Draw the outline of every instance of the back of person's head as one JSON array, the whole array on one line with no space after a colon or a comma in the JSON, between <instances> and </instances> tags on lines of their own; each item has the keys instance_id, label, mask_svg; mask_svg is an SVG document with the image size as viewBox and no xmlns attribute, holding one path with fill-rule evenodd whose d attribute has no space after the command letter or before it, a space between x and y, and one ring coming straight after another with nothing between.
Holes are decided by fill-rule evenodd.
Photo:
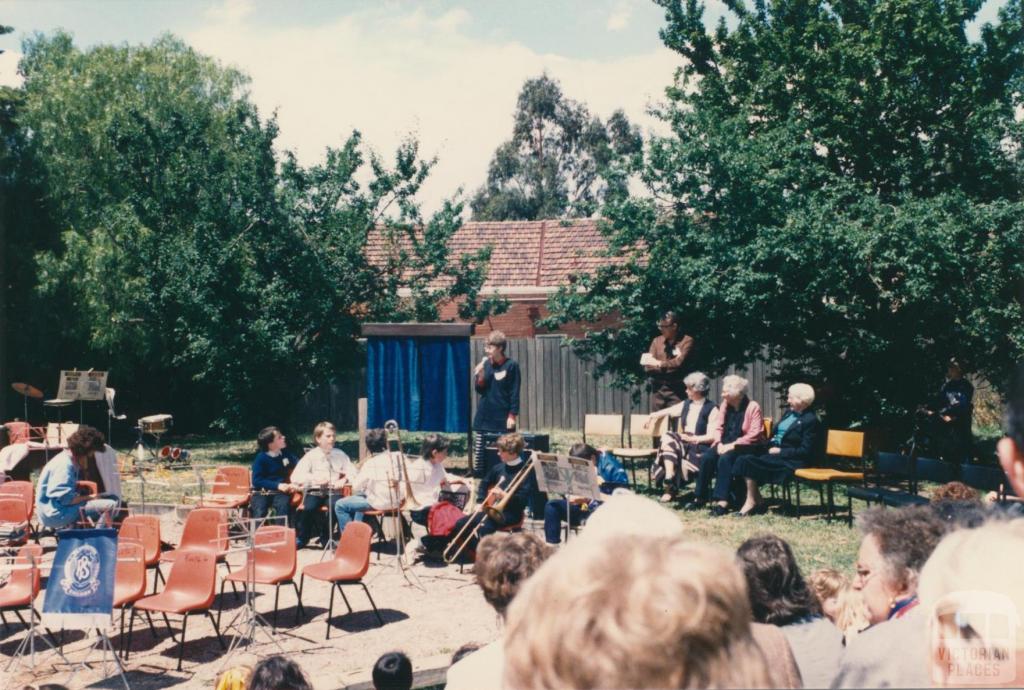
<instances>
[{"instance_id":1,"label":"back of person's head","mask_svg":"<svg viewBox=\"0 0 1024 690\"><path fill-rule=\"evenodd\" d=\"M571 447L568 454L572 457L590 460L593 461L597 459L599 455L598 451L593 447L583 442L578 442Z\"/></svg>"},{"instance_id":2,"label":"back of person's head","mask_svg":"<svg viewBox=\"0 0 1024 690\"><path fill-rule=\"evenodd\" d=\"M512 534L498 533L482 538L477 547L474 568L477 583L483 592L485 599L500 616L504 617L508 606L520 589L523 584L541 565L552 551L542 540L532 533L521 532Z\"/></svg>"},{"instance_id":3,"label":"back of person's head","mask_svg":"<svg viewBox=\"0 0 1024 690\"><path fill-rule=\"evenodd\" d=\"M862 594L848 585L838 592L836 598L836 610L833 622L838 629L842 632L847 642L859 633L870 626L869 616L865 602Z\"/></svg>"},{"instance_id":4,"label":"back of person's head","mask_svg":"<svg viewBox=\"0 0 1024 690\"><path fill-rule=\"evenodd\" d=\"M645 497L630 493L612 495L587 521L580 535L580 539L599 539L609 536L636 535L674 536L683 532L683 525L678 515L660 504Z\"/></svg>"},{"instance_id":5,"label":"back of person's head","mask_svg":"<svg viewBox=\"0 0 1024 690\"><path fill-rule=\"evenodd\" d=\"M850 581L849 577L837 569L833 568L822 568L812 572L807 578L808 585L814 593L820 603L828 599L836 597L839 592L850 585Z\"/></svg>"},{"instance_id":6,"label":"back of person's head","mask_svg":"<svg viewBox=\"0 0 1024 690\"><path fill-rule=\"evenodd\" d=\"M411 661L404 653L397 651L386 653L377 659L372 672L373 683L375 690L410 690L413 683L413 675Z\"/></svg>"},{"instance_id":7,"label":"back of person's head","mask_svg":"<svg viewBox=\"0 0 1024 690\"><path fill-rule=\"evenodd\" d=\"M237 666L226 669L218 676L214 690L246 690L249 680L253 672L253 668L246 666Z\"/></svg>"},{"instance_id":8,"label":"back of person's head","mask_svg":"<svg viewBox=\"0 0 1024 690\"><path fill-rule=\"evenodd\" d=\"M509 433L499 437L496 443L497 450L513 455L520 455L525 447L525 443L523 437L517 433Z\"/></svg>"},{"instance_id":9,"label":"back of person's head","mask_svg":"<svg viewBox=\"0 0 1024 690\"><path fill-rule=\"evenodd\" d=\"M365 441L367 449L370 453L375 454L380 453L385 451L387 447L387 436L385 430L381 428L375 428L366 430Z\"/></svg>"},{"instance_id":10,"label":"back of person's head","mask_svg":"<svg viewBox=\"0 0 1024 690\"><path fill-rule=\"evenodd\" d=\"M86 425L82 425L75 432L68 436L67 441L67 445L70 452L75 456L83 456L91 453L104 451L105 437L101 432L93 427Z\"/></svg>"},{"instance_id":11,"label":"back of person's head","mask_svg":"<svg viewBox=\"0 0 1024 690\"><path fill-rule=\"evenodd\" d=\"M259 431L257 437L257 443L260 450L264 452L268 450L270 445L274 440L277 434L280 433L278 427L274 426L267 426Z\"/></svg>"},{"instance_id":12,"label":"back of person's head","mask_svg":"<svg viewBox=\"0 0 1024 690\"><path fill-rule=\"evenodd\" d=\"M936 487L932 492L930 498L930 503L947 502L980 502L981 498L977 490L959 481L953 481Z\"/></svg>"},{"instance_id":13,"label":"back of person's head","mask_svg":"<svg viewBox=\"0 0 1024 690\"><path fill-rule=\"evenodd\" d=\"M312 686L300 666L295 662L283 656L276 655L266 658L258 663L253 670L247 690L312 690Z\"/></svg>"},{"instance_id":14,"label":"back of person's head","mask_svg":"<svg viewBox=\"0 0 1024 690\"><path fill-rule=\"evenodd\" d=\"M739 564L746 578L754 621L781 626L790 624L821 613L820 604L802 576L791 549L787 542L774 535L759 535L746 540L736 552Z\"/></svg>"},{"instance_id":15,"label":"back of person's head","mask_svg":"<svg viewBox=\"0 0 1024 690\"><path fill-rule=\"evenodd\" d=\"M600 540L578 539L569 543L531 578L509 609L505 640L505 687L527 690L574 688L688 688L771 687L767 663L751 632L751 616L745 581L731 554L708 545L687 541L683 536L667 537L614 535Z\"/></svg>"},{"instance_id":16,"label":"back of person's head","mask_svg":"<svg viewBox=\"0 0 1024 690\"><path fill-rule=\"evenodd\" d=\"M954 531L944 538L921 571L918 591L922 606L930 618L933 681L941 685L975 684L981 679L988 687L1005 686L1021 687L1024 680L1024 574L1021 567L1024 560L1024 519L992 520L981 527ZM973 668L985 668L986 676L971 680L965 675Z\"/></svg>"},{"instance_id":17,"label":"back of person's head","mask_svg":"<svg viewBox=\"0 0 1024 690\"><path fill-rule=\"evenodd\" d=\"M421 445L421 456L428 461L432 458L434 452L447 452L450 447L450 442L445 436L435 433L430 433L425 436Z\"/></svg>"}]
</instances>

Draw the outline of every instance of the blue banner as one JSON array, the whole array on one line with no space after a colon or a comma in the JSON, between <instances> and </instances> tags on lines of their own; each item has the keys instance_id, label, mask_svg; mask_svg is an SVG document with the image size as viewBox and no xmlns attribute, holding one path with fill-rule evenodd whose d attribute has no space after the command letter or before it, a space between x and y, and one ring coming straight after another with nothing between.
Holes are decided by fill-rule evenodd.
<instances>
[{"instance_id":1,"label":"blue banner","mask_svg":"<svg viewBox=\"0 0 1024 690\"><path fill-rule=\"evenodd\" d=\"M117 557L117 531L112 529L62 530L46 590L41 617L45 625L77 629L105 627L110 624L113 606Z\"/></svg>"}]
</instances>

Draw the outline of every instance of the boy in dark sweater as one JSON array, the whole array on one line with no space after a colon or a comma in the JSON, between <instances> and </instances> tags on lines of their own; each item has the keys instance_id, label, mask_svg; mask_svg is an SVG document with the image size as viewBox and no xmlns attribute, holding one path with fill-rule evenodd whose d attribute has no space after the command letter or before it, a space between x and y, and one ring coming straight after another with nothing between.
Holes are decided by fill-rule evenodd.
<instances>
[{"instance_id":1,"label":"boy in dark sweater","mask_svg":"<svg viewBox=\"0 0 1024 690\"><path fill-rule=\"evenodd\" d=\"M255 457L252 467L252 487L254 491L250 503L250 511L253 518L264 518L272 507L277 516L287 516L289 526L292 526L292 512L290 506L291 495L298 489L288 482L291 474L297 462L296 457L286 449L286 438L277 427L269 426L259 432L257 440L260 451Z\"/></svg>"}]
</instances>

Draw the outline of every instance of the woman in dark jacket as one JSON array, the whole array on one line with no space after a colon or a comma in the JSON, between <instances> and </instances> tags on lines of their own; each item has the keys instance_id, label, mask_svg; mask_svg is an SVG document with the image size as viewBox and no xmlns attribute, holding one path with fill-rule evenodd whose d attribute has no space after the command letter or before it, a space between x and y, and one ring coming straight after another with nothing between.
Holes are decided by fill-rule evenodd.
<instances>
[{"instance_id":1,"label":"woman in dark jacket","mask_svg":"<svg viewBox=\"0 0 1024 690\"><path fill-rule=\"evenodd\" d=\"M771 438L768 453L742 456L737 459L732 474L744 478L747 486L746 500L739 513L740 517L762 513L766 511L766 503L759 491L758 485L768 483L781 484L790 478L795 471L818 459L820 453L822 436L821 423L816 414L810 409L815 397L814 389L809 384L797 383L790 386L787 401L790 409L782 416Z\"/></svg>"}]
</instances>

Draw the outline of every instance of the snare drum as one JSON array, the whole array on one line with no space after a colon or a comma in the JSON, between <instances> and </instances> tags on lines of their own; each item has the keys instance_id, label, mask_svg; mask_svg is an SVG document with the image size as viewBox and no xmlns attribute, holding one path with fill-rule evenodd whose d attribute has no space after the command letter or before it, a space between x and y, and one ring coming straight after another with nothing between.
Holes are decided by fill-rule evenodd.
<instances>
[{"instance_id":1,"label":"snare drum","mask_svg":"<svg viewBox=\"0 0 1024 690\"><path fill-rule=\"evenodd\" d=\"M173 416L169 414L157 414L144 417L138 420L138 425L142 432L152 434L161 434L166 432L173 424Z\"/></svg>"}]
</instances>

